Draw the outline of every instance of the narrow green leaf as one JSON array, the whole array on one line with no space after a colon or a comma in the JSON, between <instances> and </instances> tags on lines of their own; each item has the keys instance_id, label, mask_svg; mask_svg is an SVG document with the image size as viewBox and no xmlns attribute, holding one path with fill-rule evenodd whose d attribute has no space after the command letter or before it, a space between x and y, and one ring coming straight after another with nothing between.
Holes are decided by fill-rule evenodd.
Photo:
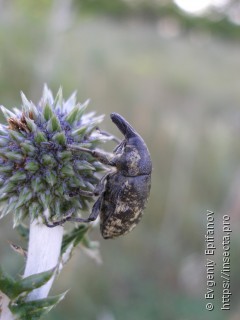
<instances>
[{"instance_id":1,"label":"narrow green leaf","mask_svg":"<svg viewBox=\"0 0 240 320\"><path fill-rule=\"evenodd\" d=\"M89 99L87 100L82 104L79 104L78 121L79 121L84 113L89 104L90 100Z\"/></svg>"},{"instance_id":2,"label":"narrow green leaf","mask_svg":"<svg viewBox=\"0 0 240 320\"><path fill-rule=\"evenodd\" d=\"M84 104L80 104L78 103L67 116L65 120L72 124L75 122L81 121L80 120L86 109L88 105L89 101L88 99Z\"/></svg>"},{"instance_id":3,"label":"narrow green leaf","mask_svg":"<svg viewBox=\"0 0 240 320\"><path fill-rule=\"evenodd\" d=\"M6 294L10 299L14 299L16 298L21 294L25 292L30 292L35 289L40 287L46 283L47 283L54 273L56 268L55 266L55 268L48 270L48 271L36 274L17 281L13 279L6 273L0 268L0 290Z\"/></svg>"},{"instance_id":4,"label":"narrow green leaf","mask_svg":"<svg viewBox=\"0 0 240 320\"><path fill-rule=\"evenodd\" d=\"M50 154L44 154L42 157L42 164L46 166L51 168L55 166L56 165L56 161L52 155Z\"/></svg>"},{"instance_id":5,"label":"narrow green leaf","mask_svg":"<svg viewBox=\"0 0 240 320\"><path fill-rule=\"evenodd\" d=\"M19 293L25 292L29 292L44 285L44 284L48 282L53 275L55 271L56 267L53 268L47 271L29 276L25 278L24 278L17 282L17 283L20 289L21 287L21 292Z\"/></svg>"},{"instance_id":6,"label":"narrow green leaf","mask_svg":"<svg viewBox=\"0 0 240 320\"><path fill-rule=\"evenodd\" d=\"M29 111L31 106L31 102L26 98L25 94L21 91L21 97L24 109L23 107L23 110L28 112Z\"/></svg>"},{"instance_id":7,"label":"narrow green leaf","mask_svg":"<svg viewBox=\"0 0 240 320\"><path fill-rule=\"evenodd\" d=\"M102 261L99 249L99 242L95 241L88 240L90 239L85 235L82 240L81 243L83 247L82 250L83 248L84 253L96 262L96 263L101 264L102 264Z\"/></svg>"},{"instance_id":8,"label":"narrow green leaf","mask_svg":"<svg viewBox=\"0 0 240 320\"><path fill-rule=\"evenodd\" d=\"M54 202L54 213L57 219L58 220L59 220L62 214L61 207L61 202L60 200L56 200L56 199L52 202Z\"/></svg>"},{"instance_id":9,"label":"narrow green leaf","mask_svg":"<svg viewBox=\"0 0 240 320\"><path fill-rule=\"evenodd\" d=\"M5 182L4 179L0 178L0 188L4 183Z\"/></svg>"},{"instance_id":10,"label":"narrow green leaf","mask_svg":"<svg viewBox=\"0 0 240 320\"><path fill-rule=\"evenodd\" d=\"M73 244L74 247L78 245L82 240L84 236L87 232L89 230L89 226L83 225L83 224L75 228L70 232L64 235L62 244L61 249L61 254L64 254L67 250L70 245Z\"/></svg>"},{"instance_id":11,"label":"narrow green leaf","mask_svg":"<svg viewBox=\"0 0 240 320\"><path fill-rule=\"evenodd\" d=\"M34 137L35 142L39 144L42 142L47 142L47 138L45 136L42 132L37 132Z\"/></svg>"},{"instance_id":12,"label":"narrow green leaf","mask_svg":"<svg viewBox=\"0 0 240 320\"><path fill-rule=\"evenodd\" d=\"M48 102L51 106L54 102L53 96L51 91L48 87L47 84L44 84L44 87L42 97L43 101Z\"/></svg>"},{"instance_id":13,"label":"narrow green leaf","mask_svg":"<svg viewBox=\"0 0 240 320\"><path fill-rule=\"evenodd\" d=\"M58 197L62 197L64 193L64 191L63 184L59 184L55 186L57 187L55 188L54 189L54 194L58 196Z\"/></svg>"},{"instance_id":14,"label":"narrow green leaf","mask_svg":"<svg viewBox=\"0 0 240 320\"><path fill-rule=\"evenodd\" d=\"M27 208L25 205L21 207L15 209L15 212L13 216L13 228L17 227L17 225L23 221L28 215L29 217L29 213Z\"/></svg>"},{"instance_id":15,"label":"narrow green leaf","mask_svg":"<svg viewBox=\"0 0 240 320\"><path fill-rule=\"evenodd\" d=\"M5 165L7 164L2 164L0 167L0 173L6 173L14 171L13 170L13 165L11 164Z\"/></svg>"},{"instance_id":16,"label":"narrow green leaf","mask_svg":"<svg viewBox=\"0 0 240 320\"><path fill-rule=\"evenodd\" d=\"M76 91L74 91L71 95L65 103L64 101L64 110L68 112L76 105Z\"/></svg>"},{"instance_id":17,"label":"narrow green leaf","mask_svg":"<svg viewBox=\"0 0 240 320\"><path fill-rule=\"evenodd\" d=\"M89 101L88 99L84 104L77 104L66 117L65 119L69 124L73 124L75 122L81 121L80 120L86 109L88 105Z\"/></svg>"},{"instance_id":18,"label":"narrow green leaf","mask_svg":"<svg viewBox=\"0 0 240 320\"><path fill-rule=\"evenodd\" d=\"M94 191L95 187L94 188L93 184L88 181L85 181L86 186L89 190L90 188L90 191Z\"/></svg>"},{"instance_id":19,"label":"narrow green leaf","mask_svg":"<svg viewBox=\"0 0 240 320\"><path fill-rule=\"evenodd\" d=\"M40 193L39 195L38 193L38 198L41 202L41 203L45 209L47 206L46 201L46 197L45 193Z\"/></svg>"},{"instance_id":20,"label":"narrow green leaf","mask_svg":"<svg viewBox=\"0 0 240 320\"><path fill-rule=\"evenodd\" d=\"M93 241L91 241L88 237L84 236L82 240L82 245L88 249L93 250L99 249L99 242Z\"/></svg>"},{"instance_id":21,"label":"narrow green leaf","mask_svg":"<svg viewBox=\"0 0 240 320\"><path fill-rule=\"evenodd\" d=\"M85 126L82 126L72 131L72 133L74 136L78 135L76 136L80 136L84 135L87 129L87 128L86 124Z\"/></svg>"},{"instance_id":22,"label":"narrow green leaf","mask_svg":"<svg viewBox=\"0 0 240 320\"><path fill-rule=\"evenodd\" d=\"M0 219L1 219L9 213L10 213L10 210L8 205L6 204L2 209L0 212Z\"/></svg>"},{"instance_id":23,"label":"narrow green leaf","mask_svg":"<svg viewBox=\"0 0 240 320\"><path fill-rule=\"evenodd\" d=\"M75 162L76 166L76 167L79 171L83 171L88 170L94 171L96 170L94 166L93 166L88 162L84 160L79 160Z\"/></svg>"},{"instance_id":24,"label":"narrow green leaf","mask_svg":"<svg viewBox=\"0 0 240 320\"><path fill-rule=\"evenodd\" d=\"M24 165L25 170L32 172L34 172L38 170L39 168L39 163L33 160L31 161L26 162L25 167Z\"/></svg>"},{"instance_id":25,"label":"narrow green leaf","mask_svg":"<svg viewBox=\"0 0 240 320\"><path fill-rule=\"evenodd\" d=\"M64 151L62 152L58 152L57 155L60 160L64 160L69 161L72 157L72 152L70 151Z\"/></svg>"},{"instance_id":26,"label":"narrow green leaf","mask_svg":"<svg viewBox=\"0 0 240 320\"><path fill-rule=\"evenodd\" d=\"M20 143L20 146L22 150L25 154L32 155L36 152L36 149L30 141L28 142L27 143L25 139L25 142Z\"/></svg>"},{"instance_id":27,"label":"narrow green leaf","mask_svg":"<svg viewBox=\"0 0 240 320\"><path fill-rule=\"evenodd\" d=\"M1 194L7 193L15 191L16 185L8 180L6 180L4 185L3 188L2 186L0 190Z\"/></svg>"},{"instance_id":28,"label":"narrow green leaf","mask_svg":"<svg viewBox=\"0 0 240 320\"><path fill-rule=\"evenodd\" d=\"M17 297L18 295L18 287L16 281L8 275L8 274L3 271L1 267L0 268L0 290L4 293L11 299L13 299Z\"/></svg>"},{"instance_id":29,"label":"narrow green leaf","mask_svg":"<svg viewBox=\"0 0 240 320\"><path fill-rule=\"evenodd\" d=\"M39 176L35 177L37 178L31 180L31 186L34 192L37 193L38 193L43 190L46 190L46 184L44 182L43 178Z\"/></svg>"},{"instance_id":30,"label":"narrow green leaf","mask_svg":"<svg viewBox=\"0 0 240 320\"><path fill-rule=\"evenodd\" d=\"M0 125L0 135L4 137L8 137L8 130L7 126L5 126L1 124Z\"/></svg>"},{"instance_id":31,"label":"narrow green leaf","mask_svg":"<svg viewBox=\"0 0 240 320\"><path fill-rule=\"evenodd\" d=\"M6 147L2 147L0 150L0 157L3 157L1 158L6 159L5 154L5 153L9 151L9 147L8 146Z\"/></svg>"},{"instance_id":32,"label":"narrow green leaf","mask_svg":"<svg viewBox=\"0 0 240 320\"><path fill-rule=\"evenodd\" d=\"M16 202L16 199L17 201L19 196L17 195L14 196L11 196L9 199L9 200L8 204L11 205L11 204Z\"/></svg>"},{"instance_id":33,"label":"narrow green leaf","mask_svg":"<svg viewBox=\"0 0 240 320\"><path fill-rule=\"evenodd\" d=\"M96 171L102 171L107 169L106 165L105 165L98 161L93 161L91 164L94 166Z\"/></svg>"},{"instance_id":34,"label":"narrow green leaf","mask_svg":"<svg viewBox=\"0 0 240 320\"><path fill-rule=\"evenodd\" d=\"M9 181L16 183L26 180L26 176L27 177L25 173L20 171L16 172L9 180Z\"/></svg>"},{"instance_id":35,"label":"narrow green leaf","mask_svg":"<svg viewBox=\"0 0 240 320\"><path fill-rule=\"evenodd\" d=\"M52 199L52 198L49 193L50 192L41 192L43 193L39 193L38 196L39 200L40 200L43 207L46 208L48 207Z\"/></svg>"},{"instance_id":36,"label":"narrow green leaf","mask_svg":"<svg viewBox=\"0 0 240 320\"><path fill-rule=\"evenodd\" d=\"M15 118L16 116L14 113L7 109L3 106L0 106L2 112L6 120L7 120L12 117Z\"/></svg>"},{"instance_id":37,"label":"narrow green leaf","mask_svg":"<svg viewBox=\"0 0 240 320\"><path fill-rule=\"evenodd\" d=\"M61 131L62 129L61 125L57 117L58 116L53 116L51 120L52 124L52 131Z\"/></svg>"},{"instance_id":38,"label":"narrow green leaf","mask_svg":"<svg viewBox=\"0 0 240 320\"><path fill-rule=\"evenodd\" d=\"M26 302L25 302L21 300L13 304L13 302L9 307L12 313L17 316L17 320L36 320L46 314L62 300L63 300L67 292L64 293L56 296L54 296L43 299Z\"/></svg>"},{"instance_id":39,"label":"narrow green leaf","mask_svg":"<svg viewBox=\"0 0 240 320\"><path fill-rule=\"evenodd\" d=\"M54 107L60 110L61 111L62 111L63 105L63 95L62 88L60 87L57 93L54 103Z\"/></svg>"},{"instance_id":40,"label":"narrow green leaf","mask_svg":"<svg viewBox=\"0 0 240 320\"><path fill-rule=\"evenodd\" d=\"M95 129L96 126L100 124L103 120L105 116L104 115L100 115L100 116L95 117L91 119L91 127L89 122L89 126L88 126L90 130Z\"/></svg>"},{"instance_id":41,"label":"narrow green leaf","mask_svg":"<svg viewBox=\"0 0 240 320\"><path fill-rule=\"evenodd\" d=\"M55 171L48 171L45 176L45 179L47 183L51 186L54 186L52 185L56 184L57 180L57 175Z\"/></svg>"},{"instance_id":42,"label":"narrow green leaf","mask_svg":"<svg viewBox=\"0 0 240 320\"><path fill-rule=\"evenodd\" d=\"M69 124L73 124L76 120L77 122L77 117L79 110L79 105L78 105L74 107L71 111L66 117L65 119Z\"/></svg>"},{"instance_id":43,"label":"narrow green leaf","mask_svg":"<svg viewBox=\"0 0 240 320\"><path fill-rule=\"evenodd\" d=\"M9 130L9 134L11 138L15 141L19 143L23 141L25 138L23 134L17 131L11 130Z\"/></svg>"},{"instance_id":44,"label":"narrow green leaf","mask_svg":"<svg viewBox=\"0 0 240 320\"><path fill-rule=\"evenodd\" d=\"M23 160L23 155L16 152L7 152L3 155L6 155L4 156L10 160L15 161L19 161Z\"/></svg>"},{"instance_id":45,"label":"narrow green leaf","mask_svg":"<svg viewBox=\"0 0 240 320\"><path fill-rule=\"evenodd\" d=\"M76 175L70 179L72 180L70 182L69 180L69 185L72 189L73 188L85 187L85 184L83 178L79 175L76 176Z\"/></svg>"},{"instance_id":46,"label":"narrow green leaf","mask_svg":"<svg viewBox=\"0 0 240 320\"><path fill-rule=\"evenodd\" d=\"M33 118L33 120L37 120L39 117L39 111L35 105L31 102L30 110L29 115L30 118Z\"/></svg>"},{"instance_id":47,"label":"narrow green leaf","mask_svg":"<svg viewBox=\"0 0 240 320\"><path fill-rule=\"evenodd\" d=\"M29 214L30 214L32 218L37 218L39 214L43 211L43 207L37 202L32 202L30 205L28 211L29 209Z\"/></svg>"},{"instance_id":48,"label":"narrow green leaf","mask_svg":"<svg viewBox=\"0 0 240 320\"><path fill-rule=\"evenodd\" d=\"M92 147L92 143L86 143L88 142L84 143L80 142L82 143L78 143L77 146L81 148L87 148L88 149ZM79 152L84 152L82 151L81 151Z\"/></svg>"},{"instance_id":49,"label":"narrow green leaf","mask_svg":"<svg viewBox=\"0 0 240 320\"><path fill-rule=\"evenodd\" d=\"M9 141L8 139L4 137L0 137L0 147L6 147L8 145Z\"/></svg>"},{"instance_id":50,"label":"narrow green leaf","mask_svg":"<svg viewBox=\"0 0 240 320\"><path fill-rule=\"evenodd\" d=\"M4 194L0 188L0 201L3 202L4 202L9 199L9 194L8 196L5 192Z\"/></svg>"},{"instance_id":51,"label":"narrow green leaf","mask_svg":"<svg viewBox=\"0 0 240 320\"><path fill-rule=\"evenodd\" d=\"M6 209L5 214L7 214L11 212L14 212L15 210L18 199L18 196L11 196L9 199L8 203L6 204L4 209Z\"/></svg>"},{"instance_id":52,"label":"narrow green leaf","mask_svg":"<svg viewBox=\"0 0 240 320\"><path fill-rule=\"evenodd\" d=\"M53 132L57 131L61 131L62 127L61 129L61 125L57 117L57 116L54 115L49 121L47 128L49 131Z\"/></svg>"},{"instance_id":53,"label":"narrow green leaf","mask_svg":"<svg viewBox=\"0 0 240 320\"><path fill-rule=\"evenodd\" d=\"M20 193L19 195L19 199L17 203L16 208L17 208L28 202L32 197L33 195L32 191L30 190L26 187L24 187Z\"/></svg>"},{"instance_id":54,"label":"narrow green leaf","mask_svg":"<svg viewBox=\"0 0 240 320\"><path fill-rule=\"evenodd\" d=\"M65 176L71 177L75 175L75 173L71 164L65 164L67 165L63 166L60 172L61 176L62 176L66 177Z\"/></svg>"},{"instance_id":55,"label":"narrow green leaf","mask_svg":"<svg viewBox=\"0 0 240 320\"><path fill-rule=\"evenodd\" d=\"M50 120L54 114L52 109L50 105L47 103L44 107L43 111L43 115L46 121Z\"/></svg>"},{"instance_id":56,"label":"narrow green leaf","mask_svg":"<svg viewBox=\"0 0 240 320\"><path fill-rule=\"evenodd\" d=\"M34 121L34 120L27 118L25 118L27 123L27 126L31 132L36 132L37 128L37 126Z\"/></svg>"},{"instance_id":57,"label":"narrow green leaf","mask_svg":"<svg viewBox=\"0 0 240 320\"><path fill-rule=\"evenodd\" d=\"M52 141L53 140L60 144L61 145L66 145L66 137L64 132L58 132L52 137Z\"/></svg>"}]
</instances>

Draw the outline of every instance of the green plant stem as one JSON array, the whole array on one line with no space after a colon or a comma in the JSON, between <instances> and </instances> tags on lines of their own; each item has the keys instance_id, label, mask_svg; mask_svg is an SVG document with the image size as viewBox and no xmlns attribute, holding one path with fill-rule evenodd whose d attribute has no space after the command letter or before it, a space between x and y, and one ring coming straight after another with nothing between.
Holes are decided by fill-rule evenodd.
<instances>
[{"instance_id":1,"label":"green plant stem","mask_svg":"<svg viewBox=\"0 0 240 320\"><path fill-rule=\"evenodd\" d=\"M34 220L30 225L30 230L29 239L27 260L25 269L24 276L25 277L42 272L47 271L57 266L59 259L63 235L63 227L59 226L52 228L50 228L36 220ZM28 301L41 299L47 297L52 285L55 275L44 285L30 292L27 298Z\"/></svg>"}]
</instances>

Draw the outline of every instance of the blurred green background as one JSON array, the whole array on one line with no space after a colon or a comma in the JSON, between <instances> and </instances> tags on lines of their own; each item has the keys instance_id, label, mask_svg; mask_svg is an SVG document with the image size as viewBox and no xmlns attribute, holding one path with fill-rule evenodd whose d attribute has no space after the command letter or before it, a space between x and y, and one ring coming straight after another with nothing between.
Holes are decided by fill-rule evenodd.
<instances>
[{"instance_id":1,"label":"blurred green background","mask_svg":"<svg viewBox=\"0 0 240 320\"><path fill-rule=\"evenodd\" d=\"M98 114L107 114L102 127L120 136L108 116L111 111L118 112L128 119L144 138L149 147L153 159L152 191L142 223L131 234L116 240L101 240L98 228L92 232L91 237L100 243L103 264L99 265L79 248L56 282L52 293L57 294L70 288L65 300L45 318L49 320L81 319L86 320L206 320L238 320L240 312L240 279L239 275L240 225L240 151L239 143L240 129L240 9L238 1L200 1L122 0L44 0L40 1L22 0L0 0L0 104L7 107L20 106L20 90L36 103L46 82L54 93L62 85L65 98L77 89L80 102L91 98L90 110L96 110ZM215 272L215 309L210 312L205 309L206 301L203 297L207 290L205 245L206 209L215 211L215 241L217 249L213 259L216 263ZM231 217L231 311L221 311L222 283L220 271L222 267L222 218L225 213ZM13 229L10 216L0 221L0 263L13 275L23 273L24 262L11 251L7 241L22 243ZM189 8L193 4L201 3L201 8ZM110 142L108 146L110 151L114 147Z\"/></svg>"}]
</instances>

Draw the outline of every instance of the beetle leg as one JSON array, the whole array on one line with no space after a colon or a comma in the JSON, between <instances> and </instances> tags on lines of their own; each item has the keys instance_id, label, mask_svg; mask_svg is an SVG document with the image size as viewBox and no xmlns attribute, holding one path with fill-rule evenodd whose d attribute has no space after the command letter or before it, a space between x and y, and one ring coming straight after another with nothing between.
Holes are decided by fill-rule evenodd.
<instances>
[{"instance_id":1,"label":"beetle leg","mask_svg":"<svg viewBox=\"0 0 240 320\"><path fill-rule=\"evenodd\" d=\"M71 217L67 218L67 220L65 221L80 222L88 223L94 221L95 221L100 213L102 202L102 196L100 196L94 204L92 208L92 211L89 217L84 219L85 218Z\"/></svg>"},{"instance_id":2,"label":"beetle leg","mask_svg":"<svg viewBox=\"0 0 240 320\"><path fill-rule=\"evenodd\" d=\"M93 197L95 196L95 192L88 191L80 189L79 189L75 191L73 191L67 195L70 197L73 197L79 195L81 195L87 197Z\"/></svg>"},{"instance_id":3,"label":"beetle leg","mask_svg":"<svg viewBox=\"0 0 240 320\"><path fill-rule=\"evenodd\" d=\"M106 177L112 173L113 172L107 172L100 180L93 191L88 191L80 189L78 189L75 191L73 191L69 194L67 194L71 197L77 196L80 195L87 197L94 197L99 195L104 191L105 187L105 179L108 178Z\"/></svg>"},{"instance_id":4,"label":"beetle leg","mask_svg":"<svg viewBox=\"0 0 240 320\"><path fill-rule=\"evenodd\" d=\"M110 176L111 172L107 172L101 179L100 181L95 188L95 189L93 192L95 196L99 195L100 193L100 197L97 199L92 208L92 211L89 217L85 219L81 218L77 218L73 217L68 218L67 221L79 222L83 222L87 223L96 220L99 214L100 214L102 203L104 190L105 188L105 181L109 174Z\"/></svg>"},{"instance_id":5,"label":"beetle leg","mask_svg":"<svg viewBox=\"0 0 240 320\"><path fill-rule=\"evenodd\" d=\"M111 172L107 172L101 179L95 188L93 192L83 191L85 190L80 190L76 191L76 194L72 192L70 196L78 195L79 194L87 196L97 196L101 193L101 196L97 199L92 208L91 214L88 218L84 218L72 217L72 214L75 212L72 209L68 211L63 219L50 223L45 216L44 219L45 225L51 228L57 226L61 225L68 221L77 222L89 223L97 219L97 218L100 213L102 202L103 197L102 194L103 194L105 187L105 180L107 176L111 174Z\"/></svg>"},{"instance_id":6,"label":"beetle leg","mask_svg":"<svg viewBox=\"0 0 240 320\"><path fill-rule=\"evenodd\" d=\"M46 226L51 228L62 225L63 224L67 221L68 221L70 217L71 217L74 212L73 208L72 210L71 208L66 214L64 218L60 220L53 222L50 223L47 219L48 218L44 216L44 221Z\"/></svg>"},{"instance_id":7,"label":"beetle leg","mask_svg":"<svg viewBox=\"0 0 240 320\"><path fill-rule=\"evenodd\" d=\"M73 211L71 210L67 213L66 217L61 220L55 222L49 223L49 222L46 217L44 217L45 223L47 226L51 228L54 227L61 225L66 222L68 221L75 222L79 222L88 223L93 221L97 219L97 218L100 213L102 202L102 196L100 196L94 204L90 215L88 218L84 218L72 217Z\"/></svg>"},{"instance_id":8,"label":"beetle leg","mask_svg":"<svg viewBox=\"0 0 240 320\"><path fill-rule=\"evenodd\" d=\"M106 178L113 172L109 171L111 172L108 172L104 175L103 176L99 182L96 186L93 192L95 196L97 196L103 193L105 189L105 182Z\"/></svg>"},{"instance_id":9,"label":"beetle leg","mask_svg":"<svg viewBox=\"0 0 240 320\"><path fill-rule=\"evenodd\" d=\"M95 150L93 150L86 148L81 147L77 145L67 145L68 150L79 151L85 152L90 154L99 161L104 164L114 166L113 162L111 160L105 153Z\"/></svg>"},{"instance_id":10,"label":"beetle leg","mask_svg":"<svg viewBox=\"0 0 240 320\"><path fill-rule=\"evenodd\" d=\"M96 130L101 134L108 137L113 141L119 144L121 141L121 140L116 137L112 135L106 131L101 130L99 127L96 127Z\"/></svg>"},{"instance_id":11,"label":"beetle leg","mask_svg":"<svg viewBox=\"0 0 240 320\"><path fill-rule=\"evenodd\" d=\"M120 151L124 149L122 148L124 148L126 144L126 140L125 139L123 140L114 148L113 153L122 152Z\"/></svg>"}]
</instances>

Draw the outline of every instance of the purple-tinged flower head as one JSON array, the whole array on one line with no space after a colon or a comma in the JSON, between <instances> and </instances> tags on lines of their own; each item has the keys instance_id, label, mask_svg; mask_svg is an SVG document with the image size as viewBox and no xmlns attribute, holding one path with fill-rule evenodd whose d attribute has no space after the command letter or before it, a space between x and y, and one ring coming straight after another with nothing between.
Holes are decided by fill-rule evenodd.
<instances>
[{"instance_id":1,"label":"purple-tinged flower head","mask_svg":"<svg viewBox=\"0 0 240 320\"><path fill-rule=\"evenodd\" d=\"M75 93L65 102L62 96L61 88L54 99L51 91L45 85L40 103L36 105L29 101L22 92L22 110L15 108L11 111L2 106L2 111L7 121L7 125L0 125L0 218L11 212L14 214L14 226L27 217L34 219L42 216L44 211L48 209L50 221L58 220L71 209L78 216L82 210L89 210L89 203L94 199L84 196L68 197L80 189L88 191L92 191L99 180L99 172L104 171L105 167L98 161L87 153L68 150L67 145L73 144L92 149L97 147L108 139L95 129L103 119L103 115L96 117L94 112L85 113L88 101L83 104L77 103Z\"/></svg>"}]
</instances>

